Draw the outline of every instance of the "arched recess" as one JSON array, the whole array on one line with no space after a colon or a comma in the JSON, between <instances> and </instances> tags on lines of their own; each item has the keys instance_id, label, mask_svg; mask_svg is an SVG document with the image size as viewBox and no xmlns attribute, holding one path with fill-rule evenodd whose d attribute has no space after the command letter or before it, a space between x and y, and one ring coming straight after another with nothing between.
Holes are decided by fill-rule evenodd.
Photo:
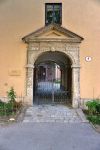
<instances>
[{"instance_id":1,"label":"arched recess","mask_svg":"<svg viewBox=\"0 0 100 150\"><path fill-rule=\"evenodd\" d=\"M71 78L71 85L70 83L71 87L71 96L72 106L75 108L79 107L80 103L80 70L79 59L79 55L75 55L78 54L77 51L74 51L73 56L71 51L69 54L69 52L55 51L48 51L42 52L44 51L39 51L39 54L37 51L37 53L33 59L34 60L36 61L30 62L30 58L31 58L33 54L29 55L28 54L28 59L29 61L27 67L27 77L26 82L27 80L26 85L26 97L28 104L29 104L33 105L34 95L33 91L34 87L34 80L35 66L36 66L41 63L49 61L52 61L58 63L59 66L62 66L67 67L67 62L70 62L71 76L72 80ZM46 57L47 54L49 54L49 57ZM56 55L55 60L54 58L54 54ZM29 51L33 53L33 52L29 50ZM52 59L50 59L51 57L52 55ZM43 57L45 58L43 61ZM64 81L66 82L65 79Z\"/></svg>"},{"instance_id":2,"label":"arched recess","mask_svg":"<svg viewBox=\"0 0 100 150\"><path fill-rule=\"evenodd\" d=\"M38 104L45 103L49 103L47 102L54 103L71 103L72 105L72 96L73 98L72 91L72 70L71 66L73 65L73 62L70 57L65 54L65 53L57 51L46 51L48 52L43 52L40 54L38 56L34 64L33 81L33 103L40 103Z\"/></svg>"}]
</instances>

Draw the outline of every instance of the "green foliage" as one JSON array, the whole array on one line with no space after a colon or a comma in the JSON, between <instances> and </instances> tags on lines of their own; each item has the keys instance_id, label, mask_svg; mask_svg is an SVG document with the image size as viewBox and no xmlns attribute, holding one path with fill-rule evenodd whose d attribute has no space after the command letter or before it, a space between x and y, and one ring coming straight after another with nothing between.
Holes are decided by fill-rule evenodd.
<instances>
[{"instance_id":1,"label":"green foliage","mask_svg":"<svg viewBox=\"0 0 100 150\"><path fill-rule=\"evenodd\" d=\"M95 99L97 100L89 101L87 102L86 105L88 108L88 112L87 119L94 124L100 124L100 100L99 99Z\"/></svg>"},{"instance_id":2,"label":"green foliage","mask_svg":"<svg viewBox=\"0 0 100 150\"><path fill-rule=\"evenodd\" d=\"M87 102L86 105L88 108L89 114L91 115L95 114L100 113L100 100L96 99L97 100L89 101Z\"/></svg>"},{"instance_id":3,"label":"green foliage","mask_svg":"<svg viewBox=\"0 0 100 150\"><path fill-rule=\"evenodd\" d=\"M0 105L0 115L8 115L12 114L12 103L11 102L5 103L6 102L1 102Z\"/></svg>"},{"instance_id":4,"label":"green foliage","mask_svg":"<svg viewBox=\"0 0 100 150\"><path fill-rule=\"evenodd\" d=\"M60 84L61 83L60 79L56 80L55 79L55 83L59 83Z\"/></svg>"},{"instance_id":5,"label":"green foliage","mask_svg":"<svg viewBox=\"0 0 100 150\"><path fill-rule=\"evenodd\" d=\"M91 115L87 116L87 119L94 124L99 124L100 126L100 114L99 116L95 115L89 116Z\"/></svg>"},{"instance_id":6,"label":"green foliage","mask_svg":"<svg viewBox=\"0 0 100 150\"><path fill-rule=\"evenodd\" d=\"M10 91L7 92L7 95L10 102L14 103L15 102L16 94L13 87L11 87Z\"/></svg>"},{"instance_id":7,"label":"green foliage","mask_svg":"<svg viewBox=\"0 0 100 150\"><path fill-rule=\"evenodd\" d=\"M1 116L8 115L6 116L14 114L22 107L22 102L16 102L16 101L12 103L10 100L8 103L2 102L0 102L0 114Z\"/></svg>"},{"instance_id":8,"label":"green foliage","mask_svg":"<svg viewBox=\"0 0 100 150\"><path fill-rule=\"evenodd\" d=\"M4 106L4 101L3 103L0 99L0 108Z\"/></svg>"},{"instance_id":9,"label":"green foliage","mask_svg":"<svg viewBox=\"0 0 100 150\"><path fill-rule=\"evenodd\" d=\"M91 115L95 113L96 111L96 102L94 101L88 101L86 104L86 105L88 108L89 114Z\"/></svg>"},{"instance_id":10,"label":"green foliage","mask_svg":"<svg viewBox=\"0 0 100 150\"><path fill-rule=\"evenodd\" d=\"M100 100L96 107L97 114L98 112L100 115Z\"/></svg>"},{"instance_id":11,"label":"green foliage","mask_svg":"<svg viewBox=\"0 0 100 150\"><path fill-rule=\"evenodd\" d=\"M16 102L15 98L16 100L16 94L13 87L11 87L11 89L7 92L8 100L10 101L6 102L8 103L0 101L0 115L4 116L5 115L10 115L14 114L21 108L22 104L22 102Z\"/></svg>"}]
</instances>

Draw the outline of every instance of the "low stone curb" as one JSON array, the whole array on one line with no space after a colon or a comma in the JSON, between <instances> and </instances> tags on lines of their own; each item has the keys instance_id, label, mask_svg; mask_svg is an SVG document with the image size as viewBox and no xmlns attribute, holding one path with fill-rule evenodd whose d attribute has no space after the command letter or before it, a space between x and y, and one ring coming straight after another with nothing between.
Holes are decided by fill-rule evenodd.
<instances>
[{"instance_id":1,"label":"low stone curb","mask_svg":"<svg viewBox=\"0 0 100 150\"><path fill-rule=\"evenodd\" d=\"M17 118L17 122L22 122L24 118L25 114L26 111L28 107L26 106L24 106L21 110L21 111Z\"/></svg>"},{"instance_id":2,"label":"low stone curb","mask_svg":"<svg viewBox=\"0 0 100 150\"><path fill-rule=\"evenodd\" d=\"M98 133L100 134L100 128L99 131L96 127L96 125L95 125L90 122L89 122L94 130Z\"/></svg>"},{"instance_id":3,"label":"low stone curb","mask_svg":"<svg viewBox=\"0 0 100 150\"><path fill-rule=\"evenodd\" d=\"M80 109L76 109L77 114L78 114L82 121L82 122L86 123L90 123L89 122L86 118L86 117L83 112L82 109L78 108Z\"/></svg>"}]
</instances>

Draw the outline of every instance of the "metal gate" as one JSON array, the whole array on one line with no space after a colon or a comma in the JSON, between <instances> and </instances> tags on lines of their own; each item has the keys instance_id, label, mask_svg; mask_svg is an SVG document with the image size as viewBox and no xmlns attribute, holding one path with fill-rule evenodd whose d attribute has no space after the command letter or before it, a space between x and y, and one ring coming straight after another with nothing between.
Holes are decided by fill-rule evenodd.
<instances>
[{"instance_id":1,"label":"metal gate","mask_svg":"<svg viewBox=\"0 0 100 150\"><path fill-rule=\"evenodd\" d=\"M69 91L65 88L67 87L66 84L68 83L65 83L64 78L62 74L62 71L64 75L64 69L62 69L62 67L53 62L45 62L47 63L42 63L38 65L35 67L34 78L34 103L39 104L57 103L67 103L67 102L69 98Z\"/></svg>"}]
</instances>

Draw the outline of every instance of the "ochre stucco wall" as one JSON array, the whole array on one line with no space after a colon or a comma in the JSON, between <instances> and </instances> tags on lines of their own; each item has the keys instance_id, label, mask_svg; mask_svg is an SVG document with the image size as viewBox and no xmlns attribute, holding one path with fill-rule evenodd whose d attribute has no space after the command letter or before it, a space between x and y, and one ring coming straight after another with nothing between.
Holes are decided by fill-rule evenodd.
<instances>
[{"instance_id":1,"label":"ochre stucco wall","mask_svg":"<svg viewBox=\"0 0 100 150\"><path fill-rule=\"evenodd\" d=\"M45 2L62 2L63 11L62 14L62 25L72 31L78 34L84 38L84 40L81 45L80 52L81 71L80 78L81 94L81 98L91 98L100 96L100 67L99 69L100 61L100 6L100 1L98 0L61 0L28 0L30 1L24 0L0 0L0 96L5 96L8 89L13 85L18 95L25 95L25 87L26 71L25 67L26 63L27 45L22 42L21 38L31 32L43 26L45 22ZM12 76L8 74L15 70L19 71L19 76ZM92 56L92 62L86 62L85 59L86 56Z\"/></svg>"}]
</instances>

